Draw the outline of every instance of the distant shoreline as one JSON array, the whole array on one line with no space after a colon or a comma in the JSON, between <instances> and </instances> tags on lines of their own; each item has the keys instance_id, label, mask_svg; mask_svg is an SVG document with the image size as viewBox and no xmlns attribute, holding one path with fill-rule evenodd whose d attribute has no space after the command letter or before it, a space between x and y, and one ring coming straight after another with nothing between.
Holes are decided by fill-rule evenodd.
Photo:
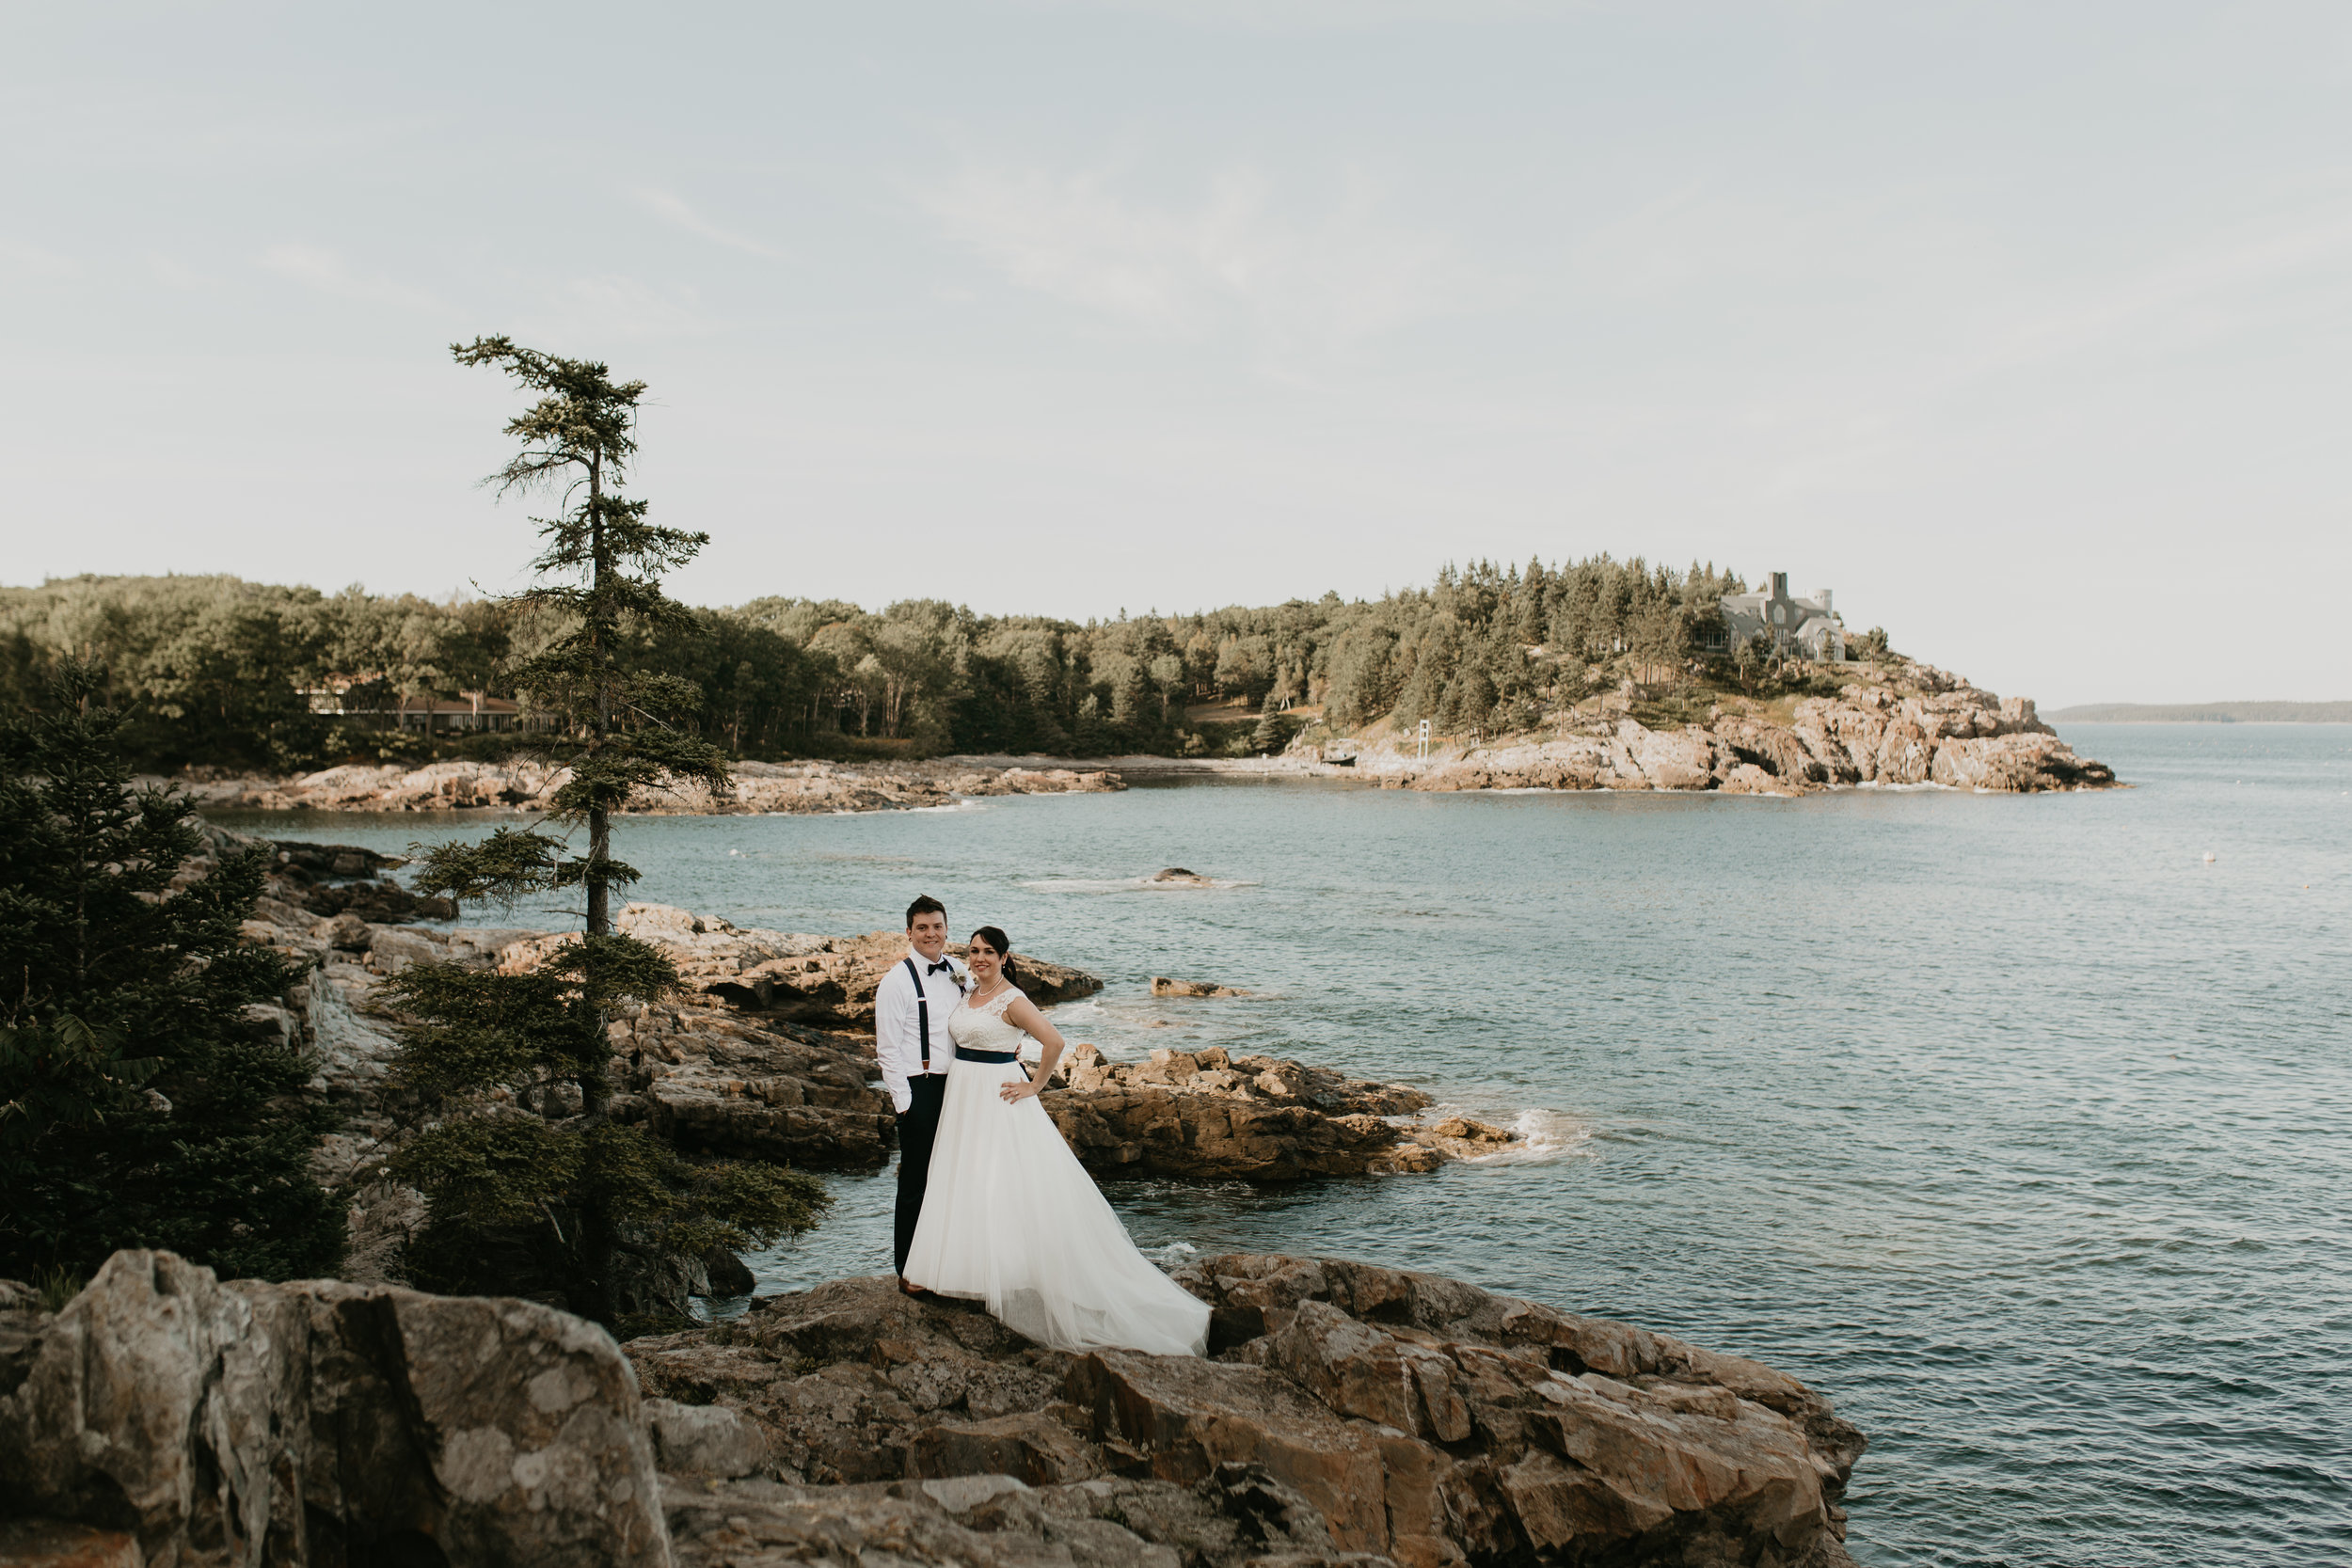
<instances>
[{"instance_id":1,"label":"distant shoreline","mask_svg":"<svg viewBox=\"0 0 2352 1568\"><path fill-rule=\"evenodd\" d=\"M2196 704L2089 704L2044 713L2042 718L2048 723L2169 722L2241 723L2253 722L2352 723L2352 701L2322 702L2240 701Z\"/></svg>"}]
</instances>

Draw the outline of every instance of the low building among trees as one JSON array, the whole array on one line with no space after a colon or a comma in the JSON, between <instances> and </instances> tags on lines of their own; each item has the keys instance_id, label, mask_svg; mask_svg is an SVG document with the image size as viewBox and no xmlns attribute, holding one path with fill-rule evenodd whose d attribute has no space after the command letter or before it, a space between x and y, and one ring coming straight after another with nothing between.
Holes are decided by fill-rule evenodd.
<instances>
[{"instance_id":1,"label":"low building among trees","mask_svg":"<svg viewBox=\"0 0 2352 1568\"><path fill-rule=\"evenodd\" d=\"M502 733L544 730L551 726L545 716L527 713L519 703L477 689L459 692L459 701L436 696L384 692L380 683L342 680L306 692L310 711L362 729L418 731L425 733Z\"/></svg>"},{"instance_id":2,"label":"low building among trees","mask_svg":"<svg viewBox=\"0 0 2352 1568\"><path fill-rule=\"evenodd\" d=\"M1832 590L1823 587L1808 599L1789 595L1787 572L1772 572L1768 592L1725 594L1721 599L1721 649L1737 648L1762 635L1781 651L1823 662L1842 662L1848 658L1847 633L1833 607Z\"/></svg>"}]
</instances>

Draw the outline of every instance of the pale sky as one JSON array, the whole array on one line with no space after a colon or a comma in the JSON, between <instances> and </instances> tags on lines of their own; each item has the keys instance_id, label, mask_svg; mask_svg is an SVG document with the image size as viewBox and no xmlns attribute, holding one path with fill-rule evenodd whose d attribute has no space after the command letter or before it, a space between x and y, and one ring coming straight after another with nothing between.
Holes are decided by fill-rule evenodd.
<instances>
[{"instance_id":1,"label":"pale sky","mask_svg":"<svg viewBox=\"0 0 2352 1568\"><path fill-rule=\"evenodd\" d=\"M1081 618L1425 583L1445 560L1642 552L1833 587L1848 622L1999 690L2066 702L2352 697L2352 5L2290 4L1525 3L1309 0L620 7L16 4L0 21L0 579L169 570L417 592L513 588L533 544L525 511L474 486L501 459L507 385L448 360L450 341L497 331L651 382L637 493L713 544L672 589L699 604L786 593L882 603L915 595Z\"/></svg>"}]
</instances>

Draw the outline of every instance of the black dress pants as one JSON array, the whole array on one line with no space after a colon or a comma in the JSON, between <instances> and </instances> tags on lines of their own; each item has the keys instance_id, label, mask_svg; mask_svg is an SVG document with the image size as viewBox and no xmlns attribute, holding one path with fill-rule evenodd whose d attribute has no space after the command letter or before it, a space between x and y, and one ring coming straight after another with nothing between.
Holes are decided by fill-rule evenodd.
<instances>
[{"instance_id":1,"label":"black dress pants","mask_svg":"<svg viewBox=\"0 0 2352 1568\"><path fill-rule=\"evenodd\" d=\"M946 1076L927 1073L909 1079L913 1103L897 1117L899 1162L895 1216L895 1258L897 1272L903 1276L924 1201L930 1161L944 1101Z\"/></svg>"}]
</instances>

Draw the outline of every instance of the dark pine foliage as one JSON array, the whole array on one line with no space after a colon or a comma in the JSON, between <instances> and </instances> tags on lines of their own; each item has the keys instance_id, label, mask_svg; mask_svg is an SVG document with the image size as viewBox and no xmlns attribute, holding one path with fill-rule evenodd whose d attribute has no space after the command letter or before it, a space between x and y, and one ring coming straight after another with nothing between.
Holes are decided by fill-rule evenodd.
<instances>
[{"instance_id":1,"label":"dark pine foliage","mask_svg":"<svg viewBox=\"0 0 2352 1568\"><path fill-rule=\"evenodd\" d=\"M410 1247L407 1269L417 1284L446 1291L534 1295L612 1325L653 1326L683 1313L690 1263L716 1250L763 1246L811 1226L829 1196L807 1174L757 1163L691 1161L610 1117L608 1022L640 1000L657 998L676 984L675 973L659 951L627 937L607 934L563 945L531 972L501 974L453 964L413 964L388 984L391 1002L408 1021L395 1077L424 1107L424 1119L388 1164L388 1175L427 1195L430 1223Z\"/></svg>"},{"instance_id":2,"label":"dark pine foliage","mask_svg":"<svg viewBox=\"0 0 2352 1568\"><path fill-rule=\"evenodd\" d=\"M371 702L487 692L553 698L583 657L619 647L610 727L694 739L737 757L989 752L1250 754L1264 748L1252 722L1270 696L1289 726L1310 723L1303 704L1341 735L1386 721L1404 732L1427 719L1441 736L1524 730L1629 677L1645 688L1819 694L1803 670L1731 646L1718 606L1743 579L1697 562L1685 570L1605 555L1517 567L1478 560L1374 601L1321 598L1085 623L979 613L940 601L908 600L871 612L843 601L771 596L719 610L630 609L630 550L691 549L698 537L644 528L641 506L604 493L629 450L623 413L638 391L597 380L602 369L532 356L521 365L556 395L515 425L538 454L497 475L498 483L576 481L548 557L585 581L507 600L440 603L205 578L75 578L0 591L0 699L37 681L51 658L86 643L105 653L121 704L141 712L133 752L153 765L506 756L532 737L358 730L300 709L300 686L323 683ZM1877 631L1849 640L1857 657L1896 657ZM475 351L520 355L498 340Z\"/></svg>"},{"instance_id":3,"label":"dark pine foliage","mask_svg":"<svg viewBox=\"0 0 2352 1568\"><path fill-rule=\"evenodd\" d=\"M635 455L634 413L645 388L643 382L615 383L605 364L545 355L498 336L452 348L460 364L499 367L540 399L505 427L519 450L490 481L501 492L552 492L562 505L555 517L539 521L545 548L533 565L541 580L506 602L551 614L565 629L513 671L511 679L534 710L559 720L564 740L549 749L572 772L551 802L550 820L585 827L588 851L575 860L541 834L548 881L536 865L524 869L515 889L578 882L585 891L587 929L594 935L610 930L610 887L635 879L635 872L609 856L610 816L640 789L692 781L722 791L729 782L723 752L699 735L668 721L702 705L701 689L673 673L639 664L629 657L634 641L650 633L693 627L694 614L661 593L660 578L696 556L708 536L651 525L646 501L621 495L628 462Z\"/></svg>"},{"instance_id":4,"label":"dark pine foliage","mask_svg":"<svg viewBox=\"0 0 2352 1568\"><path fill-rule=\"evenodd\" d=\"M550 752L572 769L547 816L554 828L586 835L579 854L564 832L507 828L478 843L446 843L425 850L420 892L494 901L577 890L585 933L525 974L493 974L453 964L415 964L389 986L390 999L409 1022L396 1074L424 1112L388 1170L426 1196L429 1223L408 1253L412 1276L437 1289L533 1293L611 1324L654 1322L683 1311L690 1264L714 1249L764 1245L812 1224L827 1195L807 1175L763 1164L691 1162L612 1117L610 1022L675 988L676 973L658 950L611 929L611 891L637 875L611 855L610 818L637 791L691 780L720 790L729 783L722 752L667 717L698 705L699 689L644 656L657 635L692 626L691 613L662 595L660 575L694 557L706 537L648 524L645 502L620 495L642 382L615 383L603 364L545 356L497 337L454 349L460 363L500 366L541 399L507 425L520 451L492 481L502 488L550 487L564 505L543 528L540 582L509 603L550 612L564 630L516 671L516 687L562 726Z\"/></svg>"},{"instance_id":5,"label":"dark pine foliage","mask_svg":"<svg viewBox=\"0 0 2352 1568\"><path fill-rule=\"evenodd\" d=\"M134 784L119 741L124 716L97 703L103 673L69 660L60 668L44 712L9 722L0 744L0 1275L90 1271L117 1247L167 1247L230 1276L294 1277L332 1273L342 1254L341 1211L307 1172L307 1157L333 1114L298 1094L309 1073L295 1050L241 1016L247 1004L278 999L299 973L272 952L240 943L240 927L263 886L264 852L228 853L203 877L183 876L205 844L184 794Z\"/></svg>"}]
</instances>

